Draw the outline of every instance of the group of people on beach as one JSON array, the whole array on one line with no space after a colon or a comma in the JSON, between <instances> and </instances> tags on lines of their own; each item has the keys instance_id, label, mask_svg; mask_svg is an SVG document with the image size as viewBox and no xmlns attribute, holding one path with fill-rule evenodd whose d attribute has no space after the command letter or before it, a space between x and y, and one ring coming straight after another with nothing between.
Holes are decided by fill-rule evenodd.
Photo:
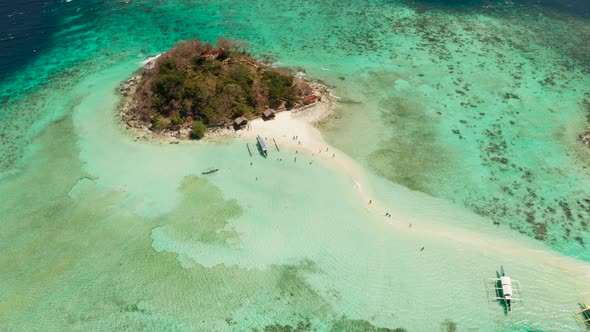
<instances>
[{"instance_id":1,"label":"group of people on beach","mask_svg":"<svg viewBox=\"0 0 590 332\"><path fill-rule=\"evenodd\" d=\"M297 140L298 142L298 145L301 145L301 141L298 141L298 137L299 136L294 136L293 135L292 140Z\"/></svg>"},{"instance_id":2,"label":"group of people on beach","mask_svg":"<svg viewBox=\"0 0 590 332\"><path fill-rule=\"evenodd\" d=\"M386 212L385 215L385 217L391 218L391 214L388 212ZM369 200L368 204L370 205L372 204L372 200ZM410 223L409 226L409 228L412 228L412 223ZM425 247L423 247L419 250L422 251L423 251Z\"/></svg>"},{"instance_id":3,"label":"group of people on beach","mask_svg":"<svg viewBox=\"0 0 590 332\"><path fill-rule=\"evenodd\" d=\"M296 135L297 136L292 136L292 140L298 140L298 136ZM294 157L294 163L298 162L297 161L297 157ZM277 160L282 162L282 158L278 158ZM327 148L326 146L326 152L330 151L329 150L328 146ZM333 153L332 158L335 158L335 153ZM318 152L318 154L322 152L321 148ZM310 166L313 162L314 161L309 161ZM250 162L250 166L252 166L254 162ZM301 141L298 141L298 144L301 145ZM295 153L298 154L298 150L297 149ZM265 136L265 140L268 140L267 136L266 138ZM315 156L315 154L312 154L312 156ZM256 180L258 180L257 178Z\"/></svg>"},{"instance_id":4,"label":"group of people on beach","mask_svg":"<svg viewBox=\"0 0 590 332\"><path fill-rule=\"evenodd\" d=\"M299 145L301 145L301 141L298 141L298 137L297 135L293 136L292 135L292 140L297 140ZM385 212L385 217L390 218L393 216L388 212ZM322 153L322 149L319 149L317 153L318 155ZM327 147L326 146L325 152L329 152L329 148ZM294 163L298 162L297 161L297 157L294 157ZM426 247L421 247L420 252L422 252L425 248ZM370 205L372 204L372 200L369 200L368 204ZM336 153L332 153L332 158L334 158ZM278 158L277 160L282 162L282 158ZM412 228L412 224L410 223L408 228ZM312 164L313 160L309 162L310 166ZM298 150L296 150L295 154L298 154ZM252 161L249 165L253 165ZM316 154L312 154L313 157ZM267 138L264 139L267 140ZM255 179L258 180L258 178Z\"/></svg>"},{"instance_id":5,"label":"group of people on beach","mask_svg":"<svg viewBox=\"0 0 590 332\"><path fill-rule=\"evenodd\" d=\"M386 212L385 215L387 217L391 217L391 214L388 212ZM371 205L372 204L372 200L369 200L368 204Z\"/></svg>"}]
</instances>

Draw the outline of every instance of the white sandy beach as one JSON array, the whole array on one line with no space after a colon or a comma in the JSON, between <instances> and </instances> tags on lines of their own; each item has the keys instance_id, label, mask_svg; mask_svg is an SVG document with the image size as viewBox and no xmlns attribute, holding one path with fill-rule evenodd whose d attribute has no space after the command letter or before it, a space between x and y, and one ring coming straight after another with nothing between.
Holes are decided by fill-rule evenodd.
<instances>
[{"instance_id":1,"label":"white sandy beach","mask_svg":"<svg viewBox=\"0 0 590 332\"><path fill-rule=\"evenodd\" d=\"M235 131L231 129L209 132L205 140L232 139L244 139L254 144L258 135L265 139L268 148L274 151L275 143L280 149L285 148L297 153L305 154L325 163L333 165L346 172L354 183L357 191L365 202L371 200L371 193L367 192L361 167L352 159L326 142L319 131L315 126L318 122L330 116L334 110L335 98L324 94L323 100L310 107L300 110L278 112L272 120L264 120L260 118L252 120L242 129Z\"/></svg>"},{"instance_id":2,"label":"white sandy beach","mask_svg":"<svg viewBox=\"0 0 590 332\"><path fill-rule=\"evenodd\" d=\"M322 100L314 105L301 110L276 112L275 118L266 121L261 118L254 119L240 130L228 129L218 129L210 130L202 141L242 140L249 143L255 150L257 134L265 139L271 159L275 150L275 142L279 149L285 149L293 153L303 155L325 165L344 172L350 178L351 183L359 197L359 203L397 232L402 232L408 237L421 242L448 242L460 244L484 255L492 251L497 255L534 262L558 270L565 271L572 276L576 276L576 281L581 284L585 283L590 275L590 266L584 262L550 251L531 241L524 242L514 242L509 238L504 239L496 235L488 236L472 230L434 220L421 220L401 215L379 200L378 196L370 186L367 173L359 163L327 143L315 125L332 114L336 100L327 89L321 92L317 90L322 85L316 85L316 93L322 95ZM143 139L158 143L194 144L194 141L182 141L170 135L155 134L147 129L132 128L132 132L139 135L137 139ZM389 218L384 214L389 213Z\"/></svg>"},{"instance_id":3,"label":"white sandy beach","mask_svg":"<svg viewBox=\"0 0 590 332\"><path fill-rule=\"evenodd\" d=\"M365 205L368 210L382 217L384 222L412 237L421 238L425 237L434 239L451 241L466 244L475 250L483 252L501 252L508 257L518 257L529 260L536 261L560 270L568 270L584 279L590 276L590 266L583 262L546 250L512 242L508 239L504 240L497 237L487 237L467 229L435 222L412 220L406 220L377 199L369 184L362 168L356 161L327 143L314 124L330 115L333 110L333 102L321 102L316 105L302 111L286 111L277 113L274 119L266 121L260 118L253 120L241 130L219 132L208 137L209 140L232 138L246 140L254 145L258 134L265 139L271 157L277 143L279 149L286 149L315 158L326 165L333 166L345 172L350 178L359 196L360 204ZM390 213L390 217L385 217L385 212ZM409 223L413 223L413 227L409 228Z\"/></svg>"}]
</instances>

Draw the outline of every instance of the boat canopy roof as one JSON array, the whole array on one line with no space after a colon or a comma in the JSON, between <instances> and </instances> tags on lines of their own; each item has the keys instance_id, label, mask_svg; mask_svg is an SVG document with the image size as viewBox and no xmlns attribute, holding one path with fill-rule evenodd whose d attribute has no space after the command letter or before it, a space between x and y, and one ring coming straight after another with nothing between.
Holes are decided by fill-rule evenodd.
<instances>
[{"instance_id":1,"label":"boat canopy roof","mask_svg":"<svg viewBox=\"0 0 590 332\"><path fill-rule=\"evenodd\" d=\"M511 278L509 277L504 276L500 278L502 286L502 291L504 296L508 296L512 295L512 291Z\"/></svg>"},{"instance_id":2,"label":"boat canopy roof","mask_svg":"<svg viewBox=\"0 0 590 332\"><path fill-rule=\"evenodd\" d=\"M259 143L262 150L265 151L267 150L266 145L263 139L258 135L257 136L258 143Z\"/></svg>"}]
</instances>

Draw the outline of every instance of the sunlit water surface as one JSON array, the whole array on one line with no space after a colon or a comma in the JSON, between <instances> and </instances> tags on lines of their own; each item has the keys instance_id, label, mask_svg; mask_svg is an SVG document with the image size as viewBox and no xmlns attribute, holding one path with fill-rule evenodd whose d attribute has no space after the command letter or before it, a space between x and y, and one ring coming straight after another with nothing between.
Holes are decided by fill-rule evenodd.
<instances>
[{"instance_id":1,"label":"sunlit water surface","mask_svg":"<svg viewBox=\"0 0 590 332\"><path fill-rule=\"evenodd\" d=\"M80 2L74 1L1 7L9 21L0 41L10 52L2 55L0 83L0 241L1 325L8 330L296 330L364 331L384 327L415 331L450 330L504 331L581 329L573 316L581 295L588 292L589 254L585 247L589 239L588 152L576 139L586 126L590 103L589 49L590 24L583 6L576 10L557 2L544 7L478 1L461 6L442 3L387 1L258 1ZM242 141L164 145L136 141L118 128L114 111L120 100L116 87L137 69L146 57L163 52L179 40L193 38L214 40L219 36L245 39L255 54L294 69L304 68L311 78L325 81L341 99L335 115L320 126L327 140L362 164L376 200L390 207L395 219L375 215L360 198L350 177L331 163L308 163L310 156L293 163L294 151L271 151L270 159L250 158ZM523 286L524 302L507 315L502 306L488 300L483 280L494 277L501 263ZM200 171L213 166L222 169L210 177L201 176Z\"/></svg>"}]
</instances>

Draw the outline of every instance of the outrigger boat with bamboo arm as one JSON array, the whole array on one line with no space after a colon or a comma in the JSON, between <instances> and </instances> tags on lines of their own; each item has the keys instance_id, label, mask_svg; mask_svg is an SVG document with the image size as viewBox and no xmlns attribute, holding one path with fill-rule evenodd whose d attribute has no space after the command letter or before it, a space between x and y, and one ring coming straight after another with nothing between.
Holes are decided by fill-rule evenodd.
<instances>
[{"instance_id":1,"label":"outrigger boat with bamboo arm","mask_svg":"<svg viewBox=\"0 0 590 332\"><path fill-rule=\"evenodd\" d=\"M590 331L590 306L586 301L585 299L582 299L582 303L579 304L582 308L582 310L576 313L576 317L584 329L586 331Z\"/></svg>"},{"instance_id":2,"label":"outrigger boat with bamboo arm","mask_svg":"<svg viewBox=\"0 0 590 332\"><path fill-rule=\"evenodd\" d=\"M502 265L499 274L499 278L494 278L488 279L488 282L486 284L489 298L494 301L503 301L505 304L508 311L511 311L513 302L520 301L522 300L521 296L520 285L519 281L515 280L510 277L506 276Z\"/></svg>"}]
</instances>

